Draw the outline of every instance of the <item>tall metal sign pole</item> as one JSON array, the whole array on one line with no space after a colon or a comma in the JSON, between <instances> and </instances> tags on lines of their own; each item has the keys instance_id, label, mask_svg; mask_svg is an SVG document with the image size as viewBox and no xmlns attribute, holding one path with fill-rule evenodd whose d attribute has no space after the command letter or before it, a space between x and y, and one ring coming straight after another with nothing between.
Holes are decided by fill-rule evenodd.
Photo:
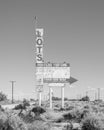
<instances>
[{"instance_id":1,"label":"tall metal sign pole","mask_svg":"<svg viewBox=\"0 0 104 130\"><path fill-rule=\"evenodd\" d=\"M10 81L12 84L12 103L14 103L14 96L13 98L14 94L14 83L17 81Z\"/></svg>"},{"instance_id":2,"label":"tall metal sign pole","mask_svg":"<svg viewBox=\"0 0 104 130\"><path fill-rule=\"evenodd\" d=\"M43 28L37 28L37 20L35 16L36 24L35 32L36 36L36 89L39 95L39 106L41 106L41 93L43 90L43 68L45 68L41 65L43 65Z\"/></svg>"}]
</instances>

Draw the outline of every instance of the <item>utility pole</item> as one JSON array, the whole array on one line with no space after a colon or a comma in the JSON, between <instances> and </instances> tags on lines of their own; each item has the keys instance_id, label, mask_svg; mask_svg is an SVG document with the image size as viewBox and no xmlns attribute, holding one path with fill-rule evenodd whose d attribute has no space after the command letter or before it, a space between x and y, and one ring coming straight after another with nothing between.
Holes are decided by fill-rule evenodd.
<instances>
[{"instance_id":1,"label":"utility pole","mask_svg":"<svg viewBox=\"0 0 104 130\"><path fill-rule=\"evenodd\" d=\"M14 83L17 81L10 81L12 84L12 105L14 101L14 96L13 98L14 92Z\"/></svg>"},{"instance_id":2,"label":"utility pole","mask_svg":"<svg viewBox=\"0 0 104 130\"><path fill-rule=\"evenodd\" d=\"M97 100L97 92L95 92L95 100Z\"/></svg>"},{"instance_id":3,"label":"utility pole","mask_svg":"<svg viewBox=\"0 0 104 130\"><path fill-rule=\"evenodd\" d=\"M98 100L100 100L100 88L98 88Z\"/></svg>"},{"instance_id":4,"label":"utility pole","mask_svg":"<svg viewBox=\"0 0 104 130\"><path fill-rule=\"evenodd\" d=\"M86 98L88 95L88 91L86 91Z\"/></svg>"}]
</instances>

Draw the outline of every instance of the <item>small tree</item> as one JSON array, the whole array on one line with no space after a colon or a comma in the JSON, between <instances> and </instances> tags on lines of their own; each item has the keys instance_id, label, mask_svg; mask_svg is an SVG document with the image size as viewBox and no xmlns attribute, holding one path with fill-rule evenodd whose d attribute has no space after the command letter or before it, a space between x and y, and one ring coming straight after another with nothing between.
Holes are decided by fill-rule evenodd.
<instances>
[{"instance_id":1,"label":"small tree","mask_svg":"<svg viewBox=\"0 0 104 130\"><path fill-rule=\"evenodd\" d=\"M0 93L0 101L4 101L7 100L7 96L1 92Z\"/></svg>"},{"instance_id":2,"label":"small tree","mask_svg":"<svg viewBox=\"0 0 104 130\"><path fill-rule=\"evenodd\" d=\"M17 105L12 109L16 110L20 110L19 116L20 115L22 115L20 114L24 111L22 110L26 110L28 105L29 107L30 105L30 104L28 100L26 98L25 100L24 98L23 103Z\"/></svg>"},{"instance_id":3,"label":"small tree","mask_svg":"<svg viewBox=\"0 0 104 130\"><path fill-rule=\"evenodd\" d=\"M23 105L26 106L30 106L29 100L25 99L23 101Z\"/></svg>"},{"instance_id":4,"label":"small tree","mask_svg":"<svg viewBox=\"0 0 104 130\"><path fill-rule=\"evenodd\" d=\"M90 101L90 98L87 96L83 97L79 100L82 101Z\"/></svg>"},{"instance_id":5,"label":"small tree","mask_svg":"<svg viewBox=\"0 0 104 130\"><path fill-rule=\"evenodd\" d=\"M104 115L97 113L91 113L89 114L83 119L81 123L82 123L82 130L103 130L104 128L104 122L103 124L104 119Z\"/></svg>"},{"instance_id":6,"label":"small tree","mask_svg":"<svg viewBox=\"0 0 104 130\"><path fill-rule=\"evenodd\" d=\"M30 113L33 112L36 116L40 116L39 115L44 113L45 112L47 111L43 108L39 106L35 106L37 107L33 107L31 111L30 109Z\"/></svg>"},{"instance_id":7,"label":"small tree","mask_svg":"<svg viewBox=\"0 0 104 130\"><path fill-rule=\"evenodd\" d=\"M58 97L54 97L53 95L52 100L57 101L55 100L60 100L62 99Z\"/></svg>"}]
</instances>

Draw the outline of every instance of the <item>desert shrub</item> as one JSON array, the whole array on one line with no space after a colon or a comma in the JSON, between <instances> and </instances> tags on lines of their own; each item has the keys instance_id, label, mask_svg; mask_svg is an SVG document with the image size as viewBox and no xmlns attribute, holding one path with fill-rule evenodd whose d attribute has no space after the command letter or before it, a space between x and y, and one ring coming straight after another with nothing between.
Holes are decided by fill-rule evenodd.
<instances>
[{"instance_id":1,"label":"desert shrub","mask_svg":"<svg viewBox=\"0 0 104 130\"><path fill-rule=\"evenodd\" d=\"M101 107L99 111L103 113L104 115L104 107Z\"/></svg>"},{"instance_id":2,"label":"desert shrub","mask_svg":"<svg viewBox=\"0 0 104 130\"><path fill-rule=\"evenodd\" d=\"M3 107L0 105L0 111L4 111Z\"/></svg>"},{"instance_id":3,"label":"desert shrub","mask_svg":"<svg viewBox=\"0 0 104 130\"><path fill-rule=\"evenodd\" d=\"M57 101L53 101L53 108L56 107L57 108L61 108L62 106L60 101L56 100Z\"/></svg>"},{"instance_id":4,"label":"desert shrub","mask_svg":"<svg viewBox=\"0 0 104 130\"><path fill-rule=\"evenodd\" d=\"M66 109L61 107L61 109L60 107L58 111L65 111Z\"/></svg>"},{"instance_id":5,"label":"desert shrub","mask_svg":"<svg viewBox=\"0 0 104 130\"><path fill-rule=\"evenodd\" d=\"M83 97L79 100L82 101L90 101L90 98L87 96Z\"/></svg>"},{"instance_id":6,"label":"desert shrub","mask_svg":"<svg viewBox=\"0 0 104 130\"><path fill-rule=\"evenodd\" d=\"M23 103L16 105L14 109L16 110L21 109L26 109L27 106L30 106L30 104L28 100L24 99L23 102Z\"/></svg>"},{"instance_id":7,"label":"desert shrub","mask_svg":"<svg viewBox=\"0 0 104 130\"><path fill-rule=\"evenodd\" d=\"M60 105L59 104L55 104L54 107L60 108Z\"/></svg>"},{"instance_id":8,"label":"desert shrub","mask_svg":"<svg viewBox=\"0 0 104 130\"><path fill-rule=\"evenodd\" d=\"M90 106L89 105L85 105L84 108L86 109L90 109Z\"/></svg>"},{"instance_id":9,"label":"desert shrub","mask_svg":"<svg viewBox=\"0 0 104 130\"><path fill-rule=\"evenodd\" d=\"M99 106L97 105L92 105L92 110L93 112L98 113L99 111Z\"/></svg>"},{"instance_id":10,"label":"desert shrub","mask_svg":"<svg viewBox=\"0 0 104 130\"><path fill-rule=\"evenodd\" d=\"M81 121L87 114L88 112L89 114L89 110L85 109L75 109L77 110L72 110L69 112L63 115L64 119L67 120L73 120L77 122L81 122Z\"/></svg>"},{"instance_id":11,"label":"desert shrub","mask_svg":"<svg viewBox=\"0 0 104 130\"><path fill-rule=\"evenodd\" d=\"M62 122L63 119L64 121L63 113L52 111L54 110L46 110L48 111L41 115L41 116L43 120L54 122Z\"/></svg>"},{"instance_id":12,"label":"desert shrub","mask_svg":"<svg viewBox=\"0 0 104 130\"><path fill-rule=\"evenodd\" d=\"M7 128L7 123L8 125L7 121L8 123L8 118L6 114L6 113L0 111L0 130Z\"/></svg>"},{"instance_id":13,"label":"desert shrub","mask_svg":"<svg viewBox=\"0 0 104 130\"><path fill-rule=\"evenodd\" d=\"M16 105L13 109L15 110L18 110L23 108L23 105L21 104Z\"/></svg>"},{"instance_id":14,"label":"desert shrub","mask_svg":"<svg viewBox=\"0 0 104 130\"><path fill-rule=\"evenodd\" d=\"M104 107L104 103L103 103L98 106L100 107Z\"/></svg>"},{"instance_id":15,"label":"desert shrub","mask_svg":"<svg viewBox=\"0 0 104 130\"><path fill-rule=\"evenodd\" d=\"M37 120L42 121L44 119L40 116L35 116L34 113L29 114L29 113L26 114L22 113L19 117L27 124L28 123L32 123Z\"/></svg>"},{"instance_id":16,"label":"desert shrub","mask_svg":"<svg viewBox=\"0 0 104 130\"><path fill-rule=\"evenodd\" d=\"M47 111L43 108L39 106L36 107L33 107L31 111L30 110L30 114L32 112L37 116L38 116L43 113Z\"/></svg>"},{"instance_id":17,"label":"desert shrub","mask_svg":"<svg viewBox=\"0 0 104 130\"><path fill-rule=\"evenodd\" d=\"M23 121L16 115L14 113L0 112L0 130L27 130L27 128Z\"/></svg>"},{"instance_id":18,"label":"desert shrub","mask_svg":"<svg viewBox=\"0 0 104 130\"><path fill-rule=\"evenodd\" d=\"M21 116L21 112L22 114L23 110L26 110L28 105L29 107L30 105L29 101L24 99L23 102L23 103L17 105L12 109L16 110L20 110L19 116L20 114Z\"/></svg>"},{"instance_id":19,"label":"desert shrub","mask_svg":"<svg viewBox=\"0 0 104 130\"><path fill-rule=\"evenodd\" d=\"M65 108L69 106L68 102L64 102L66 103L64 104Z\"/></svg>"},{"instance_id":20,"label":"desert shrub","mask_svg":"<svg viewBox=\"0 0 104 130\"><path fill-rule=\"evenodd\" d=\"M14 115L13 115L9 117L8 120L8 126L12 128L14 130L27 130L27 126L26 125L19 117L20 116Z\"/></svg>"},{"instance_id":21,"label":"desert shrub","mask_svg":"<svg viewBox=\"0 0 104 130\"><path fill-rule=\"evenodd\" d=\"M52 130L51 127L52 129L51 124L43 122L44 121L35 121L34 123L28 124L28 130Z\"/></svg>"},{"instance_id":22,"label":"desert shrub","mask_svg":"<svg viewBox=\"0 0 104 130\"><path fill-rule=\"evenodd\" d=\"M29 100L25 99L23 101L23 105L26 106L30 106Z\"/></svg>"},{"instance_id":23,"label":"desert shrub","mask_svg":"<svg viewBox=\"0 0 104 130\"><path fill-rule=\"evenodd\" d=\"M54 97L53 95L52 100L57 101L55 100L60 100L62 99L58 97Z\"/></svg>"},{"instance_id":24,"label":"desert shrub","mask_svg":"<svg viewBox=\"0 0 104 130\"><path fill-rule=\"evenodd\" d=\"M71 120L75 118L75 116L73 112L69 112L63 115L63 116L65 120Z\"/></svg>"},{"instance_id":25,"label":"desert shrub","mask_svg":"<svg viewBox=\"0 0 104 130\"><path fill-rule=\"evenodd\" d=\"M67 109L65 110L73 110L74 108L74 106L70 106L65 108Z\"/></svg>"},{"instance_id":26,"label":"desert shrub","mask_svg":"<svg viewBox=\"0 0 104 130\"><path fill-rule=\"evenodd\" d=\"M99 105L103 103L103 101L101 100L96 100L92 102L95 104L93 105Z\"/></svg>"},{"instance_id":27,"label":"desert shrub","mask_svg":"<svg viewBox=\"0 0 104 130\"><path fill-rule=\"evenodd\" d=\"M103 130L104 128L104 116L102 116L98 114L92 113L91 115L91 113L87 115L82 121L82 130Z\"/></svg>"},{"instance_id":28,"label":"desert shrub","mask_svg":"<svg viewBox=\"0 0 104 130\"><path fill-rule=\"evenodd\" d=\"M1 92L0 93L0 101L4 101L7 100L7 96Z\"/></svg>"},{"instance_id":29,"label":"desert shrub","mask_svg":"<svg viewBox=\"0 0 104 130\"><path fill-rule=\"evenodd\" d=\"M68 98L66 97L63 99L66 101L68 101Z\"/></svg>"},{"instance_id":30,"label":"desert shrub","mask_svg":"<svg viewBox=\"0 0 104 130\"><path fill-rule=\"evenodd\" d=\"M32 98L30 98L31 103L32 102L35 102L36 100Z\"/></svg>"},{"instance_id":31,"label":"desert shrub","mask_svg":"<svg viewBox=\"0 0 104 130\"><path fill-rule=\"evenodd\" d=\"M39 121L43 120L40 115L41 114L45 112L45 109L41 107L37 106L38 107L33 107L31 110L25 111L20 114L19 115L20 118L26 123L32 123L36 120L41 120Z\"/></svg>"},{"instance_id":32,"label":"desert shrub","mask_svg":"<svg viewBox=\"0 0 104 130\"><path fill-rule=\"evenodd\" d=\"M62 117L55 119L54 122L59 123L63 122L64 120L64 118Z\"/></svg>"},{"instance_id":33,"label":"desert shrub","mask_svg":"<svg viewBox=\"0 0 104 130\"><path fill-rule=\"evenodd\" d=\"M29 114L24 114L22 113L18 116L24 121L22 122L28 123L32 123L34 121L34 117L33 116Z\"/></svg>"}]
</instances>

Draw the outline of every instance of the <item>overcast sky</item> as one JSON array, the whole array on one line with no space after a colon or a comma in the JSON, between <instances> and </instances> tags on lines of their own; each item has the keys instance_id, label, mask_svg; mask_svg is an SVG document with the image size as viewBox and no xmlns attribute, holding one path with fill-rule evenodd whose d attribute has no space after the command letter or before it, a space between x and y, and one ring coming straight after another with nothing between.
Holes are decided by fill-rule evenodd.
<instances>
[{"instance_id":1,"label":"overcast sky","mask_svg":"<svg viewBox=\"0 0 104 130\"><path fill-rule=\"evenodd\" d=\"M88 87L95 88L104 88L104 27L104 0L43 0L0 0L0 90L7 94L10 99L11 97L11 85L10 81L15 80L14 88L15 98L30 97L36 97L35 88L35 24L34 17L37 16L38 20L38 27L44 28L44 60L52 62L63 62L65 61L71 64L71 75L79 81L73 84L71 89L68 85L65 89L65 96L71 98L76 97L81 94L83 96ZM54 93L57 97L61 95L61 88L54 88ZM46 95L48 92L48 87L45 87L44 92ZM93 91L88 93L94 97ZM103 97L104 90L100 91Z\"/></svg>"}]
</instances>

